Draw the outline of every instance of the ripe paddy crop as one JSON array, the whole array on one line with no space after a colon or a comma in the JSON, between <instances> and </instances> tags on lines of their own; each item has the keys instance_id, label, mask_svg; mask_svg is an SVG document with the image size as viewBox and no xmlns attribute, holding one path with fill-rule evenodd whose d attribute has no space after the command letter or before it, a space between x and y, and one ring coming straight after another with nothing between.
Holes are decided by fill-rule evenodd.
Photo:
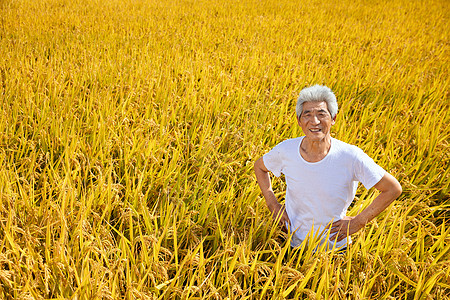
<instances>
[{"instance_id":1,"label":"ripe paddy crop","mask_svg":"<svg viewBox=\"0 0 450 300\"><path fill-rule=\"evenodd\" d=\"M136 299L449 299L450 289L449 159L450 155L448 50L449 1L361 1L145 0L1 0L0 5L0 198L0 297L4 299ZM291 250L288 237L274 226L252 172L253 162L280 141L303 134L295 122L295 100L302 87L317 83L326 84L334 90L341 106L332 136L360 147L401 182L404 192L399 199L355 236L353 244L345 255L322 251L311 253L317 240L311 238L307 246ZM377 193L360 189L349 214L354 215L373 200ZM284 184L276 178L273 183L282 201Z\"/></svg>"}]
</instances>

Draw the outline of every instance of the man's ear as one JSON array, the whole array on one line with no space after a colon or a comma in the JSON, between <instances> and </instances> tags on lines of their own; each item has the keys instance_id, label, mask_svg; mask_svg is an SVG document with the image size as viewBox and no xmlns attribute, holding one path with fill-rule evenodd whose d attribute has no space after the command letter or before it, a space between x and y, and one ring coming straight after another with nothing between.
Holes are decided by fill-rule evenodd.
<instances>
[{"instance_id":1,"label":"man's ear","mask_svg":"<svg viewBox=\"0 0 450 300\"><path fill-rule=\"evenodd\" d=\"M332 118L332 125L334 125L336 121L337 114L333 117Z\"/></svg>"}]
</instances>

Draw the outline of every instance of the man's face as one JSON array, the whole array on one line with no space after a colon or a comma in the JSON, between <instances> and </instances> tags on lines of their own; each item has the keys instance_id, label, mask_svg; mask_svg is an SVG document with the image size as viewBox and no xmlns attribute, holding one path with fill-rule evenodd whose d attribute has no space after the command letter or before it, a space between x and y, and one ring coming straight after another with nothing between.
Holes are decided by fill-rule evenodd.
<instances>
[{"instance_id":1,"label":"man's face","mask_svg":"<svg viewBox=\"0 0 450 300\"><path fill-rule=\"evenodd\" d=\"M331 126L335 124L335 119L332 118L325 101L320 102L307 102L303 103L303 110L301 115L298 119L298 123L302 129L307 138L313 141L322 141L325 137L330 136L330 132Z\"/></svg>"}]
</instances>

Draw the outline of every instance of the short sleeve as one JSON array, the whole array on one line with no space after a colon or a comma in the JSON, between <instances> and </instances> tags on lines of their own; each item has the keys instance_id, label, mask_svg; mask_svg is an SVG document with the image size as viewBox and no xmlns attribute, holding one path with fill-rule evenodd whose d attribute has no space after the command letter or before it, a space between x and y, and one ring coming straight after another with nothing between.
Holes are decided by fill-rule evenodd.
<instances>
[{"instance_id":1,"label":"short sleeve","mask_svg":"<svg viewBox=\"0 0 450 300\"><path fill-rule=\"evenodd\" d=\"M280 149L280 145L277 145L270 151L263 156L263 160L264 164L268 170L272 172L276 177L280 177L283 168Z\"/></svg>"},{"instance_id":2,"label":"short sleeve","mask_svg":"<svg viewBox=\"0 0 450 300\"><path fill-rule=\"evenodd\" d=\"M375 184L379 182L386 172L385 170L374 162L372 158L371 158L360 149L358 147L358 151L354 165L354 171L355 179L359 181L363 184L366 189L372 188Z\"/></svg>"}]
</instances>

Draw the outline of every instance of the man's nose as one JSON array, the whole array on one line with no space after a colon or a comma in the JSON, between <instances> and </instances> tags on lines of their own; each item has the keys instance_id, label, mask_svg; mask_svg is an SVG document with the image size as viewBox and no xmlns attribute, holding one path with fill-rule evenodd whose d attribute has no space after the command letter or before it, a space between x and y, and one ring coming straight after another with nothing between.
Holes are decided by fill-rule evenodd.
<instances>
[{"instance_id":1,"label":"man's nose","mask_svg":"<svg viewBox=\"0 0 450 300\"><path fill-rule=\"evenodd\" d=\"M319 124L320 122L319 118L315 115L313 115L312 120L311 119L312 124Z\"/></svg>"}]
</instances>

